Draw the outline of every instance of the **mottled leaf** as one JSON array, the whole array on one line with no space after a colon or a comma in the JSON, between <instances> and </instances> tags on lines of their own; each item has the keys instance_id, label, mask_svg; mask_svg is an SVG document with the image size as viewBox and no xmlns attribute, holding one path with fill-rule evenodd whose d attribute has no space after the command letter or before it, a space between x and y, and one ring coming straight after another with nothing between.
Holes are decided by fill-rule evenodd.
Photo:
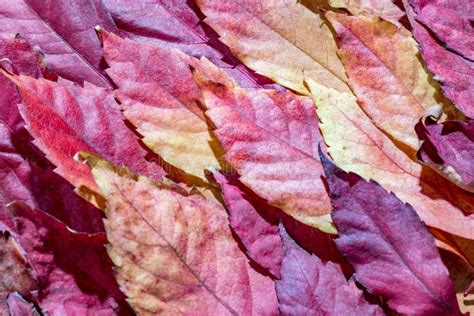
<instances>
[{"instance_id":1,"label":"mottled leaf","mask_svg":"<svg viewBox=\"0 0 474 316\"><path fill-rule=\"evenodd\" d=\"M107 72L119 89L115 90L115 94L120 101L125 117L136 127L138 132L144 136L143 142L166 161L192 175L205 180L204 169L213 167L220 168L219 157L220 146L212 139L202 111L197 104L202 99L200 90L195 83L188 65L177 53L158 46L122 39L110 33L100 31L104 46L105 58L110 67Z\"/></svg>"},{"instance_id":2,"label":"mottled leaf","mask_svg":"<svg viewBox=\"0 0 474 316\"><path fill-rule=\"evenodd\" d=\"M388 305L399 313L410 315L459 315L454 289L447 270L440 257L433 238L412 207L404 203L373 181L367 181L353 173L347 173L337 167L321 153L321 158L330 190L331 201L333 208L332 217L337 227L339 236L335 243L355 269L355 278L373 294L388 298Z\"/></svg>"},{"instance_id":3,"label":"mottled leaf","mask_svg":"<svg viewBox=\"0 0 474 316\"><path fill-rule=\"evenodd\" d=\"M222 197L226 205L229 212L229 220L231 226L244 245L250 258L254 260L277 278L280 278L280 268L283 255L283 247L278 228L279 219L279 215L276 210L269 207L263 207L262 203L258 209L253 206L258 204L251 201L251 196L241 191L234 176L230 175L226 176L216 171L212 173L214 178L219 184L222 192Z\"/></svg>"},{"instance_id":4,"label":"mottled leaf","mask_svg":"<svg viewBox=\"0 0 474 316\"><path fill-rule=\"evenodd\" d=\"M458 121L447 121L443 123L437 124L427 117L425 121L420 121L416 127L419 138L423 143L418 153L418 157L425 163L433 167L444 175L449 179L468 191L474 192L474 121L471 120L466 122Z\"/></svg>"},{"instance_id":5,"label":"mottled leaf","mask_svg":"<svg viewBox=\"0 0 474 316\"><path fill-rule=\"evenodd\" d=\"M65 80L61 80L57 83L43 79L39 80L24 76L17 76L9 75L10 79L17 84L24 102L19 108L29 131L35 139L34 144L44 152L49 160L57 167L56 172L77 187L84 186L93 191L97 189L87 166L74 163L73 157L78 151L87 150L97 153L119 164L126 164L136 172L152 176L156 179L160 179L164 172L158 165L145 160L146 151L141 148L134 134L125 125L117 105L110 91L85 83L84 88Z\"/></svg>"},{"instance_id":6,"label":"mottled leaf","mask_svg":"<svg viewBox=\"0 0 474 316\"><path fill-rule=\"evenodd\" d=\"M322 168L317 153L317 145L321 140L314 106L309 98L297 96L288 91L248 89L223 85L203 76L196 76L201 87L208 110L206 114L216 126L214 133L219 140L225 152L225 158L240 174L240 181L271 204L282 209L287 214L304 223L328 232L334 233L328 214L330 210L329 200L321 178Z\"/></svg>"},{"instance_id":7,"label":"mottled leaf","mask_svg":"<svg viewBox=\"0 0 474 316\"><path fill-rule=\"evenodd\" d=\"M455 235L470 239L474 239L474 219L467 215L474 214L474 196L450 182L431 169L414 162L393 144L387 136L375 127L371 121L358 105L355 98L352 94L346 94L322 87L313 82L308 82L312 90L317 108L318 115L321 121L320 127L331 156L339 167L347 171L354 172L368 180L372 179L376 181L387 190L393 192L399 199L410 204L426 224L440 229Z\"/></svg>"},{"instance_id":8,"label":"mottled leaf","mask_svg":"<svg viewBox=\"0 0 474 316\"><path fill-rule=\"evenodd\" d=\"M453 51L457 54L469 60L474 61L474 27L471 22L474 18L474 4L469 1L465 2L457 1L435 0L431 1L421 0L407 0L414 10L416 20L427 27L441 41L446 45L448 49Z\"/></svg>"},{"instance_id":9,"label":"mottled leaf","mask_svg":"<svg viewBox=\"0 0 474 316\"><path fill-rule=\"evenodd\" d=\"M380 17L395 24L395 25L400 26L399 20L405 15L392 0L328 0L329 4L333 7L338 8L345 8L354 15L360 15L368 17Z\"/></svg>"},{"instance_id":10,"label":"mottled leaf","mask_svg":"<svg viewBox=\"0 0 474 316\"><path fill-rule=\"evenodd\" d=\"M100 0L83 1L79 0L68 1L62 0L9 0L0 2L0 30L14 34L18 33L33 45L38 45L45 54L48 67L63 77L78 82L89 81L99 86L110 87L109 82L100 69L102 54L99 41L94 31L94 27L99 24L112 31L116 29L114 23Z\"/></svg>"},{"instance_id":11,"label":"mottled leaf","mask_svg":"<svg viewBox=\"0 0 474 316\"><path fill-rule=\"evenodd\" d=\"M421 53L428 67L433 73L435 77L441 84L443 90L447 97L449 97L461 111L469 117L474 118L474 107L472 101L474 98L474 83L472 79L474 76L474 62L448 50L444 47L434 38L430 34L429 30L415 20L416 16L411 6L405 2L405 6L413 31L413 35L420 44ZM468 8L460 7L460 11L469 12ZM466 2L465 5L472 6L471 2ZM457 2L444 2L454 4Z\"/></svg>"},{"instance_id":12,"label":"mottled leaf","mask_svg":"<svg viewBox=\"0 0 474 316\"><path fill-rule=\"evenodd\" d=\"M359 100L364 111L370 116L374 123L397 141L407 146L411 149L409 153L413 155L418 148L418 139L413 128L427 109L440 102L436 84L430 77L417 55L418 51L416 43L409 32L403 27L398 28L389 22L361 17L353 17L331 12L326 14L337 33L337 40L340 47L338 52L346 68L349 78L349 82Z\"/></svg>"},{"instance_id":13,"label":"mottled leaf","mask_svg":"<svg viewBox=\"0 0 474 316\"><path fill-rule=\"evenodd\" d=\"M220 36L220 40L225 43L240 60L250 68L284 86L303 94L309 94L303 82L304 78L310 78L329 87L348 92L344 69L336 54L336 45L330 30L319 15L311 11L295 0L260 1L256 0L227 0L223 1L197 0L197 4L206 16L204 21L212 27Z\"/></svg>"},{"instance_id":14,"label":"mottled leaf","mask_svg":"<svg viewBox=\"0 0 474 316\"><path fill-rule=\"evenodd\" d=\"M205 199L199 195L185 196L154 183L143 177L136 179L127 170L114 168L104 161L92 156L86 156L98 185L107 201L105 226L109 242L108 253L115 265L117 279L131 306L139 314L166 314L170 315L178 313L216 315L277 315L277 302L272 280L261 275L250 267L248 260L238 247L232 236L225 210L219 205Z\"/></svg>"},{"instance_id":15,"label":"mottled leaf","mask_svg":"<svg viewBox=\"0 0 474 316\"><path fill-rule=\"evenodd\" d=\"M15 202L10 207L16 225L11 232L25 251L25 257L39 281L39 291L36 295L37 302L45 314L60 315L114 314L120 309L125 312L128 308L114 278L111 267L111 263L106 254L104 245L106 241L103 234L92 235L74 232L62 223L41 211L29 208L25 203Z\"/></svg>"},{"instance_id":16,"label":"mottled leaf","mask_svg":"<svg viewBox=\"0 0 474 316\"><path fill-rule=\"evenodd\" d=\"M287 233L280 225L284 248L284 254L281 272L281 280L276 280L276 289L279 301L279 307L282 315L385 315L378 305L370 305L365 299L361 290L357 288L353 280L347 282L341 270L331 262L324 265L317 256L310 254L300 247Z\"/></svg>"}]
</instances>

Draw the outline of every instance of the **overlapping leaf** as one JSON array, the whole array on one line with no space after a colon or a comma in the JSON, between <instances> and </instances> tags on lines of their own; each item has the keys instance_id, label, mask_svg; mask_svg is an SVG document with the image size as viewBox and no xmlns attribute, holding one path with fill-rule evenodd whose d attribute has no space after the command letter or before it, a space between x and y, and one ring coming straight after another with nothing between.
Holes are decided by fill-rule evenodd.
<instances>
[{"instance_id":1,"label":"overlapping leaf","mask_svg":"<svg viewBox=\"0 0 474 316\"><path fill-rule=\"evenodd\" d=\"M474 75L474 62L443 47L429 32L425 27L416 20L417 16L413 8L405 1L405 7L413 29L413 34L416 39L420 43L422 55L428 67L440 82L445 93L463 113L470 117L474 117L474 108L472 101L474 98L474 85L472 79ZM459 6L457 10L449 10L451 15L454 13L460 17L452 19L453 23L458 23L454 21L461 21L461 24L466 23L466 19L472 12L472 7L466 9ZM456 2L444 2L444 5L456 7ZM437 0L427 7L436 7L439 2ZM423 3L418 1L411 1L414 5ZM473 4L467 3L468 7ZM456 28L451 30L456 32Z\"/></svg>"},{"instance_id":2,"label":"overlapping leaf","mask_svg":"<svg viewBox=\"0 0 474 316\"><path fill-rule=\"evenodd\" d=\"M282 315L385 315L380 307L376 305L370 305L365 299L362 292L356 286L353 280L347 282L341 272L331 261L324 265L318 257L310 254L295 243L281 225L281 233L285 248L281 273L281 280L276 280L276 289L279 301L279 305Z\"/></svg>"},{"instance_id":3,"label":"overlapping leaf","mask_svg":"<svg viewBox=\"0 0 474 316\"><path fill-rule=\"evenodd\" d=\"M325 14L338 34L337 39L340 48L338 52L345 66L349 77L349 81L365 112L369 115L376 125L395 139L411 149L412 155L418 148L418 141L414 128L419 119L426 110L441 101L437 92L436 85L417 56L418 50L415 42L408 31L403 26L399 29L391 23L363 17L354 17L333 13Z\"/></svg>"},{"instance_id":4,"label":"overlapping leaf","mask_svg":"<svg viewBox=\"0 0 474 316\"><path fill-rule=\"evenodd\" d=\"M339 167L358 174L367 179L372 179L376 181L386 189L392 192L403 201L411 204L421 218L427 225L435 227L450 233L470 239L474 238L474 220L469 215L474 213L474 196L450 182L431 169L420 165L411 160L391 142L389 138L374 126L371 121L359 107L354 96L320 86L313 82L309 82L314 96L318 115L321 121L320 127L331 156Z\"/></svg>"},{"instance_id":5,"label":"overlapping leaf","mask_svg":"<svg viewBox=\"0 0 474 316\"><path fill-rule=\"evenodd\" d=\"M129 302L137 313L147 314L173 314L177 312L183 313L221 315L277 315L277 304L273 282L252 269L231 234L226 213L222 207L197 195L185 196L153 183L149 179L143 178L136 179L125 170L114 168L104 161L88 155L87 161L101 190L107 201L105 226L110 245L108 249L109 255L116 266L117 279Z\"/></svg>"},{"instance_id":6,"label":"overlapping leaf","mask_svg":"<svg viewBox=\"0 0 474 316\"><path fill-rule=\"evenodd\" d=\"M17 84L22 96L24 103L20 105L20 111L29 131L35 139L34 143L43 151L51 162L57 167L56 172L77 187L83 186L96 191L95 183L87 167L83 165L77 165L72 158L78 151L87 150L95 152L119 164L125 164L137 172L150 175L156 179L161 178L164 172L158 165L145 160L146 151L141 148L134 134L124 125L121 114L110 92L87 83L83 88L63 79L56 83L43 79L39 80L24 76L16 76L10 75L10 79Z\"/></svg>"},{"instance_id":7,"label":"overlapping leaf","mask_svg":"<svg viewBox=\"0 0 474 316\"><path fill-rule=\"evenodd\" d=\"M76 233L54 218L38 210L31 209L25 203L15 203L10 206L15 226L9 230L24 250L26 259L39 283L39 290L35 298L44 313L66 315L70 314L107 313L115 313L119 308L127 310L128 308L113 276L109 260L106 255L104 245L106 241L103 234L92 235Z\"/></svg>"},{"instance_id":8,"label":"overlapping leaf","mask_svg":"<svg viewBox=\"0 0 474 316\"><path fill-rule=\"evenodd\" d=\"M433 238L428 232L424 224L410 205L404 203L373 181L367 181L355 174L345 172L338 168L326 157L321 157L330 189L331 202L333 206L332 217L338 229L339 237L336 241L337 246L355 269L355 278L372 293L387 297L389 306L401 313L409 315L430 315L434 314L459 315L454 289L447 270L441 260Z\"/></svg>"},{"instance_id":9,"label":"overlapping leaf","mask_svg":"<svg viewBox=\"0 0 474 316\"><path fill-rule=\"evenodd\" d=\"M438 170L449 179L468 191L474 192L474 121L467 122L457 121L449 121L439 124L434 124L434 122L425 122L421 121L417 125L417 131L419 136L423 143L417 156L423 161Z\"/></svg>"},{"instance_id":10,"label":"overlapping leaf","mask_svg":"<svg viewBox=\"0 0 474 316\"><path fill-rule=\"evenodd\" d=\"M338 8L345 8L354 15L360 15L370 17L380 17L395 24L395 25L400 26L399 20L404 16L404 14L397 5L394 4L392 0L328 0L329 4L333 7Z\"/></svg>"},{"instance_id":11,"label":"overlapping leaf","mask_svg":"<svg viewBox=\"0 0 474 316\"><path fill-rule=\"evenodd\" d=\"M281 208L284 212L302 222L328 232L335 232L328 217L330 209L329 200L321 178L322 168L317 156L317 146L321 139L313 104L309 98L297 96L288 91L246 89L214 82L203 75L196 76L201 87L208 110L206 114L216 126L214 133L219 140L225 152L225 158L241 175L240 181L274 206Z\"/></svg>"},{"instance_id":12,"label":"overlapping leaf","mask_svg":"<svg viewBox=\"0 0 474 316\"><path fill-rule=\"evenodd\" d=\"M16 292L8 295L7 302L8 307L8 311L10 315L17 315L34 316L38 316L40 315L37 310L33 304L26 301L21 295Z\"/></svg>"},{"instance_id":13,"label":"overlapping leaf","mask_svg":"<svg viewBox=\"0 0 474 316\"><path fill-rule=\"evenodd\" d=\"M119 89L115 91L116 97L120 100L124 115L132 124L136 126L139 133L144 136L143 142L168 162L190 174L205 180L204 172L205 168L219 168L220 146L212 139L203 114L197 103L202 99L200 91L193 79L191 71L187 63L181 59L177 53L160 47L128 40L124 40L112 34L105 32L100 32L104 45L105 58L110 67L107 72Z\"/></svg>"},{"instance_id":14,"label":"overlapping leaf","mask_svg":"<svg viewBox=\"0 0 474 316\"><path fill-rule=\"evenodd\" d=\"M230 176L226 176L218 172L214 172L213 177L219 183L222 193L222 197L229 211L229 215L230 225L239 237L246 248L249 256L276 277L280 278L280 268L283 255L283 247L278 228L279 217L276 209L264 206L262 202L257 210L255 206L256 202L251 203L250 197L242 192L234 179Z\"/></svg>"},{"instance_id":15,"label":"overlapping leaf","mask_svg":"<svg viewBox=\"0 0 474 316\"><path fill-rule=\"evenodd\" d=\"M314 13L295 0L260 1L256 0L228 0L222 1L200 0L196 3L206 16L205 22L211 26L220 35L220 39L227 45L238 58L250 68L284 86L303 94L309 94L303 82L304 78L309 78L340 91L349 91L345 83L347 79L342 65L336 54L336 46L330 30L318 14Z\"/></svg>"}]
</instances>

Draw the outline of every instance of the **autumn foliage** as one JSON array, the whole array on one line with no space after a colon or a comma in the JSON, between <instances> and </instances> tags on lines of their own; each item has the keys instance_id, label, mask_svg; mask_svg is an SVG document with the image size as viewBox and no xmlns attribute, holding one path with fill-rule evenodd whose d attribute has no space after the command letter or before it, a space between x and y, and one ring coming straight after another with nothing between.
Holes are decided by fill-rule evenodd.
<instances>
[{"instance_id":1,"label":"autumn foliage","mask_svg":"<svg viewBox=\"0 0 474 316\"><path fill-rule=\"evenodd\" d=\"M474 287L474 6L471 1L452 0L301 0L152 0L0 0L0 298L0 315L462 315L474 311L471 291Z\"/></svg>"}]
</instances>

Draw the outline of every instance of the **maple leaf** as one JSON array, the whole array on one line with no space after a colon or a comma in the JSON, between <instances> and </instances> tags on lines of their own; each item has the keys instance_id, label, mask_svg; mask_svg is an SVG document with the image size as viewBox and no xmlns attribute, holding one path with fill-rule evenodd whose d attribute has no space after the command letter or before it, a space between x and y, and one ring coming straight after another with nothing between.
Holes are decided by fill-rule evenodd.
<instances>
[{"instance_id":1,"label":"maple leaf","mask_svg":"<svg viewBox=\"0 0 474 316\"><path fill-rule=\"evenodd\" d=\"M245 256L240 250L232 235L225 210L220 206L197 195L185 196L154 183L143 177L137 179L124 169L119 169L96 157L83 154L107 202L105 227L109 242L108 253L116 267L116 276L122 290L128 297L128 301L138 314L164 314L185 313L219 315L277 315L277 302L272 280L259 274L251 268Z\"/></svg>"},{"instance_id":2,"label":"maple leaf","mask_svg":"<svg viewBox=\"0 0 474 316\"><path fill-rule=\"evenodd\" d=\"M119 164L128 164L134 171L153 176L156 180L164 176L164 171L158 165L145 160L146 151L141 148L133 132L128 129L123 122L122 116L112 95L109 91L87 83L82 87L63 79L57 82L41 79L35 79L25 76L7 75L18 87L24 102L19 107L21 114L27 125L28 130L35 139L34 144L45 153L48 159L57 167L55 171L66 179L77 188L85 187L89 190L96 191L95 183L87 166L74 163L73 157L78 151L87 150L95 152Z\"/></svg>"},{"instance_id":3,"label":"maple leaf","mask_svg":"<svg viewBox=\"0 0 474 316\"><path fill-rule=\"evenodd\" d=\"M448 50L437 42L437 40L430 35L429 30L415 19L417 16L414 12L412 7L404 0L405 7L413 30L413 35L420 44L421 53L428 67L433 73L438 81L439 81L444 92L455 104L463 113L470 117L474 117L474 108L471 100L474 99L474 85L472 79L474 75L474 62ZM466 11L463 6L459 11ZM447 1L444 5L449 5Z\"/></svg>"},{"instance_id":4,"label":"maple leaf","mask_svg":"<svg viewBox=\"0 0 474 316\"><path fill-rule=\"evenodd\" d=\"M370 305L365 299L361 290L356 287L354 280L347 282L341 271L331 261L324 265L317 256L309 254L296 243L287 233L284 228L280 226L282 239L284 244L284 254L281 271L281 280L276 281L276 289L279 301L279 307L282 315L385 315L378 305Z\"/></svg>"},{"instance_id":5,"label":"maple leaf","mask_svg":"<svg viewBox=\"0 0 474 316\"><path fill-rule=\"evenodd\" d=\"M36 316L40 316L40 314L37 310L35 306L24 299L19 293L15 292L9 294L7 299L8 311L9 315L13 315Z\"/></svg>"},{"instance_id":6,"label":"maple leaf","mask_svg":"<svg viewBox=\"0 0 474 316\"><path fill-rule=\"evenodd\" d=\"M354 17L328 12L326 16L337 32L337 41L340 47L338 53L344 64L349 77L349 82L360 102L362 108L370 116L374 123L397 141L411 148L409 152L413 156L418 147L418 139L413 128L427 109L440 102L436 84L432 79L417 56L418 52L417 46L409 31L402 27L398 28L389 22L361 17ZM386 47L394 47L390 51ZM449 108L444 111L449 112Z\"/></svg>"},{"instance_id":7,"label":"maple leaf","mask_svg":"<svg viewBox=\"0 0 474 316\"><path fill-rule=\"evenodd\" d=\"M353 172L368 180L373 179L389 191L393 192L399 199L410 204L426 224L458 236L470 239L474 238L474 223L472 217L466 215L473 214L474 196L439 175L431 169L414 162L393 144L387 136L375 127L371 121L358 105L353 95L339 92L319 85L314 82L309 81L321 123L320 128L330 154L338 166L347 171Z\"/></svg>"},{"instance_id":8,"label":"maple leaf","mask_svg":"<svg viewBox=\"0 0 474 316\"><path fill-rule=\"evenodd\" d=\"M440 257L433 238L428 232L424 224L410 205L404 203L373 181L367 181L353 173L347 173L337 167L321 153L321 158L330 190L331 202L333 206L332 217L338 229L339 236L336 240L336 244L343 254L355 269L355 278L372 293L386 297L390 307L401 313L411 315L429 315L434 314L459 315L454 289L447 270Z\"/></svg>"},{"instance_id":9,"label":"maple leaf","mask_svg":"<svg viewBox=\"0 0 474 316\"><path fill-rule=\"evenodd\" d=\"M92 235L74 232L61 222L41 211L33 209L20 201L9 205L14 221L14 227L9 230L24 250L26 259L39 282L39 291L36 295L35 299L45 314L62 314L66 315L94 313L114 313L119 309L128 309L122 294L119 290L111 269L111 264L106 255L104 245L106 241L103 234Z\"/></svg>"},{"instance_id":10,"label":"maple leaf","mask_svg":"<svg viewBox=\"0 0 474 316\"><path fill-rule=\"evenodd\" d=\"M347 9L350 13L357 16L360 15L368 17L380 17L386 20L391 22L399 27L402 25L398 21L404 16L404 12L400 10L396 4L394 4L392 0L355 0L357 1L349 0L328 0L328 2L332 7L339 8L343 8Z\"/></svg>"},{"instance_id":11,"label":"maple leaf","mask_svg":"<svg viewBox=\"0 0 474 316\"><path fill-rule=\"evenodd\" d=\"M225 152L224 158L240 173L240 181L274 206L281 208L287 214L304 223L328 232L335 233L328 216L330 209L329 200L321 178L322 168L317 155L317 145L321 140L314 106L309 98L297 96L288 91L253 89L227 86L201 75L196 76L203 93L207 110L206 114L217 128L213 132L219 140Z\"/></svg>"},{"instance_id":12,"label":"maple leaf","mask_svg":"<svg viewBox=\"0 0 474 316\"><path fill-rule=\"evenodd\" d=\"M428 117L417 124L416 128L419 138L424 141L418 153L420 160L439 171L449 179L468 191L474 192L474 121L471 120L466 122L458 121L448 121L437 124Z\"/></svg>"},{"instance_id":13,"label":"maple leaf","mask_svg":"<svg viewBox=\"0 0 474 316\"><path fill-rule=\"evenodd\" d=\"M230 175L225 176L215 170L212 177L219 183L222 192L221 194L229 212L229 217L230 225L239 237L247 250L248 255L278 279L280 276L280 268L283 255L283 247L278 228L279 215L277 210L270 207L266 207L262 204L258 204L258 208L254 207L257 203L251 200L251 196L241 191L235 178Z\"/></svg>"},{"instance_id":14,"label":"maple leaf","mask_svg":"<svg viewBox=\"0 0 474 316\"><path fill-rule=\"evenodd\" d=\"M336 54L336 46L330 30L318 14L314 13L295 0L280 0L263 2L256 0L228 0L222 1L198 0L197 4L206 17L204 22L210 25L220 36L220 40L230 47L233 53L248 67L284 86L303 94L308 94L308 89L304 86L303 79L309 78L340 91L350 91L345 83L347 79L342 65Z\"/></svg>"},{"instance_id":15,"label":"maple leaf","mask_svg":"<svg viewBox=\"0 0 474 316\"><path fill-rule=\"evenodd\" d=\"M213 167L219 168L220 164L215 155L219 156L220 146L212 139L204 116L197 103L202 99L201 93L193 78L189 65L181 59L177 53L158 46L122 39L115 35L104 31L100 31L104 47L104 56L110 67L107 72L119 89L115 90L115 94L120 101L124 116L136 127L138 132L144 136L143 142L166 161L192 175L205 180L204 169Z\"/></svg>"}]
</instances>

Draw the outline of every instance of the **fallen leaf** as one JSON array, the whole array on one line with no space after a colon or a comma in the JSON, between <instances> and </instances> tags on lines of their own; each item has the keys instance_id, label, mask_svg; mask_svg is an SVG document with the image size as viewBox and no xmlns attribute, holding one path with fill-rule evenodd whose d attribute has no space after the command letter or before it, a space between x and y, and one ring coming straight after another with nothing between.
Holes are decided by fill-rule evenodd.
<instances>
[{"instance_id":1,"label":"fallen leaf","mask_svg":"<svg viewBox=\"0 0 474 316\"><path fill-rule=\"evenodd\" d=\"M86 160L91 168L98 185L107 201L105 226L109 242L108 253L115 265L116 277L132 308L139 314L168 314L183 313L219 315L277 315L277 302L272 280L261 275L251 268L245 256L240 250L232 235L225 210L219 205L209 201L198 195L185 196L154 183L143 177L136 179L126 170L113 167L94 156L86 155Z\"/></svg>"},{"instance_id":2,"label":"fallen leaf","mask_svg":"<svg viewBox=\"0 0 474 316\"><path fill-rule=\"evenodd\" d=\"M220 42L212 30L202 23L194 3L184 0L164 0L139 2L132 0L104 0L103 2L120 30L120 35L125 36L134 40L152 43L168 49L178 49L187 54L198 58L205 57L209 59L236 79L242 87L259 87L274 84L269 79L254 73L233 56L228 48Z\"/></svg>"},{"instance_id":3,"label":"fallen leaf","mask_svg":"<svg viewBox=\"0 0 474 316\"><path fill-rule=\"evenodd\" d=\"M474 118L474 108L472 101L474 98L474 84L472 80L474 76L474 62L466 59L461 56L446 49L438 43L424 26L415 20L416 16L411 6L405 1L405 6L413 31L413 35L420 44L420 51L428 67L435 77L441 84L441 86L446 96L450 98L461 111L469 117Z\"/></svg>"},{"instance_id":4,"label":"fallen leaf","mask_svg":"<svg viewBox=\"0 0 474 316\"><path fill-rule=\"evenodd\" d=\"M229 212L229 218L230 224L234 231L239 237L246 249L249 257L266 269L276 278L280 278L280 268L283 255L283 247L278 228L279 218L280 217L276 210L269 207L262 207L256 208L257 203L251 203L251 197L240 190L235 175L224 175L215 171L212 176L220 185L223 199Z\"/></svg>"},{"instance_id":5,"label":"fallen leaf","mask_svg":"<svg viewBox=\"0 0 474 316\"><path fill-rule=\"evenodd\" d=\"M34 316L40 316L40 314L37 310L35 306L24 299L19 293L15 292L16 293L11 293L9 294L7 300L9 316L10 315Z\"/></svg>"},{"instance_id":6,"label":"fallen leaf","mask_svg":"<svg viewBox=\"0 0 474 316\"><path fill-rule=\"evenodd\" d=\"M28 266L21 248L11 235L4 231L4 230L0 223L0 313L4 315L8 314L9 305L8 300L9 293L18 292L25 294L29 294L30 291L37 289L37 281L34 274Z\"/></svg>"},{"instance_id":7,"label":"fallen leaf","mask_svg":"<svg viewBox=\"0 0 474 316\"><path fill-rule=\"evenodd\" d=\"M284 254L281 272L281 280L276 281L276 289L279 301L280 312L284 315L385 315L378 305L370 305L365 299L362 291L356 287L354 280L347 282L342 272L331 261L324 265L317 256L310 254L300 247L287 233L281 225L281 238L284 244Z\"/></svg>"},{"instance_id":8,"label":"fallen leaf","mask_svg":"<svg viewBox=\"0 0 474 316\"><path fill-rule=\"evenodd\" d=\"M418 123L416 127L418 135L423 142L418 153L419 159L439 172L447 178L468 191L474 192L474 121L471 120L466 122L458 121L448 121L438 124L428 118Z\"/></svg>"},{"instance_id":9,"label":"fallen leaf","mask_svg":"<svg viewBox=\"0 0 474 316\"><path fill-rule=\"evenodd\" d=\"M21 114L27 125L27 129L35 139L34 144L45 153L47 158L58 168L54 170L77 188L83 186L93 191L97 190L95 183L87 166L75 163L73 157L78 151L87 150L97 153L119 164L125 164L137 172L149 175L159 180L165 173L157 164L145 160L146 151L141 148L133 132L128 129L123 122L122 116L112 95L109 91L86 83L84 88L63 79L58 82L21 76L8 75L11 80L17 84L24 102L19 107Z\"/></svg>"},{"instance_id":10,"label":"fallen leaf","mask_svg":"<svg viewBox=\"0 0 474 316\"><path fill-rule=\"evenodd\" d=\"M122 39L115 35L104 31L100 31L104 47L104 56L110 67L107 72L119 89L115 90L115 94L120 101L124 116L136 127L138 132L144 136L143 142L167 162L184 171L203 180L207 180L203 172L207 168L220 168L219 159L220 146L212 139L202 111L197 104L202 99L200 90L195 83L189 66L177 53L158 46Z\"/></svg>"},{"instance_id":11,"label":"fallen leaf","mask_svg":"<svg viewBox=\"0 0 474 316\"><path fill-rule=\"evenodd\" d=\"M222 1L198 0L197 4L206 17L204 22L208 24L219 34L220 38L245 65L281 85L303 94L309 93L302 80L309 78L340 91L350 91L346 83L346 78L342 64L336 54L336 46L331 31L319 15L314 13L295 0L279 0L263 2L256 0L228 0Z\"/></svg>"},{"instance_id":12,"label":"fallen leaf","mask_svg":"<svg viewBox=\"0 0 474 316\"><path fill-rule=\"evenodd\" d=\"M358 105L355 98L352 94L341 93L321 86L311 81L307 83L311 88L319 117L321 121L320 127L330 155L338 166L349 172L353 172L361 176L366 180L373 179L404 202L408 203L413 207L424 222L428 225L461 237L469 239L474 239L474 219L468 215L474 213L474 196L450 182L431 169L414 162L393 144L387 136L375 127L371 121Z\"/></svg>"},{"instance_id":13,"label":"fallen leaf","mask_svg":"<svg viewBox=\"0 0 474 316\"><path fill-rule=\"evenodd\" d=\"M348 10L351 14L356 15L360 15L368 17L380 17L394 24L398 27L402 26L398 21L404 16L404 12L400 10L396 4L394 4L392 0L328 0L329 4L333 7L338 8L344 8Z\"/></svg>"},{"instance_id":14,"label":"fallen leaf","mask_svg":"<svg viewBox=\"0 0 474 316\"><path fill-rule=\"evenodd\" d=\"M98 24L110 30L116 30L115 25L101 1L97 0L86 2L78 0L69 1L59 0L12 0L0 2L0 30L14 34L18 33L32 44L39 46L44 53L48 67L62 77L81 83L87 81L103 87L110 87L110 83L100 69L100 62L102 53L99 42L93 28Z\"/></svg>"},{"instance_id":15,"label":"fallen leaf","mask_svg":"<svg viewBox=\"0 0 474 316\"><path fill-rule=\"evenodd\" d=\"M451 50L469 60L474 61L474 28L471 23L473 18L474 6L471 2L462 3L462 2L439 0L430 1L422 0L407 0L416 14L414 17L417 21L429 28L431 32Z\"/></svg>"},{"instance_id":16,"label":"fallen leaf","mask_svg":"<svg viewBox=\"0 0 474 316\"><path fill-rule=\"evenodd\" d=\"M330 206L326 190L321 178L322 168L317 155L317 145L321 140L314 106L309 98L297 96L288 91L253 89L245 89L223 85L203 76L196 76L203 93L207 110L206 114L216 127L214 133L225 151L224 157L240 174L240 181L274 206L281 208L285 213L306 224L331 233L335 232L329 218Z\"/></svg>"},{"instance_id":17,"label":"fallen leaf","mask_svg":"<svg viewBox=\"0 0 474 316\"><path fill-rule=\"evenodd\" d=\"M42 211L32 209L22 202L15 202L9 206L16 226L10 231L25 251L25 257L39 281L39 289L35 299L45 314L58 315L79 315L109 313L114 314L120 309L127 310L128 308L123 295L119 290L111 269L111 263L106 254L104 245L106 241L104 234L92 235L74 232L62 223Z\"/></svg>"},{"instance_id":18,"label":"fallen leaf","mask_svg":"<svg viewBox=\"0 0 474 316\"><path fill-rule=\"evenodd\" d=\"M353 173L347 173L337 167L321 153L321 158L330 190L331 203L333 207L332 217L340 234L335 243L355 269L355 277L370 293L386 297L390 307L400 313L410 315L460 315L453 286L446 268L441 260L433 238L412 207L404 203L373 181L367 181Z\"/></svg>"},{"instance_id":19,"label":"fallen leaf","mask_svg":"<svg viewBox=\"0 0 474 316\"><path fill-rule=\"evenodd\" d=\"M338 52L346 68L350 83L363 109L377 126L399 142L409 147L406 151L413 156L418 148L418 139L414 130L415 125L427 109L440 102L436 83L432 80L419 59L416 42L411 36L410 32L403 27L398 28L389 22L361 17L354 17L328 12L326 15L337 33L337 41L340 48Z\"/></svg>"}]
</instances>

